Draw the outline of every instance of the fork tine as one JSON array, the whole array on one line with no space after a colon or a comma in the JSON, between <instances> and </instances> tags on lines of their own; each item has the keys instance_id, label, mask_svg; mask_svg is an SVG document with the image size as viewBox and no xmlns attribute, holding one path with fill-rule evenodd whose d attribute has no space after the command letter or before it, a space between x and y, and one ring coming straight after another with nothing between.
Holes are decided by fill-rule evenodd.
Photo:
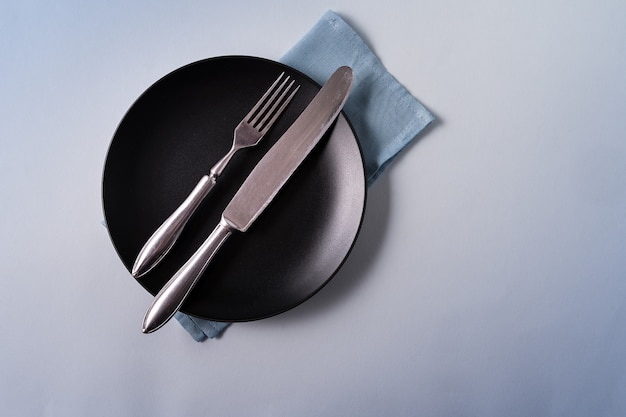
<instances>
[{"instance_id":1,"label":"fork tine","mask_svg":"<svg viewBox=\"0 0 626 417\"><path fill-rule=\"evenodd\" d=\"M299 84L286 99L285 96L293 86L295 80L293 80L286 89L285 89L272 108L268 111L264 120L260 122L260 129L261 133L265 133L274 123L295 95L301 86ZM276 107L280 104L280 106L276 111ZM271 115L271 119L267 120L269 119Z\"/></svg>"},{"instance_id":2,"label":"fork tine","mask_svg":"<svg viewBox=\"0 0 626 417\"><path fill-rule=\"evenodd\" d=\"M281 85L276 88L273 93L265 102L263 106L249 122L253 127L259 130L263 120L267 118L273 112L277 105L284 96L284 95L287 90L284 90L286 83L290 80L288 75L281 84ZM282 96L278 96L281 91L283 91ZM290 88L293 82L286 89Z\"/></svg>"},{"instance_id":3,"label":"fork tine","mask_svg":"<svg viewBox=\"0 0 626 417\"><path fill-rule=\"evenodd\" d=\"M263 95L245 117L244 120L248 123L252 123L254 119L253 118L263 112L267 105L269 103L273 100L277 93L284 85L290 76L286 76L286 78L278 88L277 87L279 83L285 74L283 71L269 88L268 88Z\"/></svg>"}]
</instances>

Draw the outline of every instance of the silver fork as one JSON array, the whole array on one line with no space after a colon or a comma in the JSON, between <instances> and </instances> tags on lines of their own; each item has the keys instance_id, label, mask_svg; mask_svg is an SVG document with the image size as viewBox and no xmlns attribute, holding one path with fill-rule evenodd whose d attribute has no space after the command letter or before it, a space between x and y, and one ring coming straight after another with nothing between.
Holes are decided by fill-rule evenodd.
<instances>
[{"instance_id":1,"label":"silver fork","mask_svg":"<svg viewBox=\"0 0 626 417\"><path fill-rule=\"evenodd\" d=\"M295 80L293 80L287 85L290 78L282 73L274 82L235 129L233 143L227 154L212 167L209 174L203 176L189 195L183 202L164 222L147 241L139 253L135 261L131 272L134 277L138 277L146 273L159 263L174 245L189 219L213 187L233 156L238 150L256 145L273 125L297 92L300 86L293 87Z\"/></svg>"}]
</instances>

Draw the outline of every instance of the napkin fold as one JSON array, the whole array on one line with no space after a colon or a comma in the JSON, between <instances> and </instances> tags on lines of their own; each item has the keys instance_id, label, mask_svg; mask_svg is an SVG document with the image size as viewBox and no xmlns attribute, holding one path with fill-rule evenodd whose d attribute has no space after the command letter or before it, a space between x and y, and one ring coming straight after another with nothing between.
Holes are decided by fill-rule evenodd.
<instances>
[{"instance_id":1,"label":"napkin fold","mask_svg":"<svg viewBox=\"0 0 626 417\"><path fill-rule=\"evenodd\" d=\"M368 186L374 182L394 158L427 126L434 120L434 116L390 74L360 36L335 12L327 11L306 35L290 49L279 61L306 74L322 85L338 67L345 65L352 67L354 78L354 82L351 94L344 107L344 111L351 123L362 149ZM231 323L215 322L196 318L179 312L175 316L178 321L191 335L198 342L221 335Z\"/></svg>"}]
</instances>

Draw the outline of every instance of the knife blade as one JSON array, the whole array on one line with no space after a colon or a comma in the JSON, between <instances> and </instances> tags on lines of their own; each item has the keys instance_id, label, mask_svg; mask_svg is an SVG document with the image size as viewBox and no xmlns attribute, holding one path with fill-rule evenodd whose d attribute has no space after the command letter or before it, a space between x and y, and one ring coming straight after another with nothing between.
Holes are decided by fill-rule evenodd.
<instances>
[{"instance_id":1,"label":"knife blade","mask_svg":"<svg viewBox=\"0 0 626 417\"><path fill-rule=\"evenodd\" d=\"M233 232L246 232L253 223L266 208L324 135L339 114L345 103L351 90L353 75L351 68L344 65L335 71L307 107L254 168L223 212L220 221L211 234L192 256L164 286L155 297L144 317L142 328L143 333L150 333L162 327L180 308L219 249Z\"/></svg>"}]
</instances>

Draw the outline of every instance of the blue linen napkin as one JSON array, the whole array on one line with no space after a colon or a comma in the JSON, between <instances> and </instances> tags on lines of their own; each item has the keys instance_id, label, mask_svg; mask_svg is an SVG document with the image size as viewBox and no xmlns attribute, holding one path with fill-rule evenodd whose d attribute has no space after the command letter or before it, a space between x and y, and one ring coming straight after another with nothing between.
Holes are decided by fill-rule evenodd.
<instances>
[{"instance_id":1,"label":"blue linen napkin","mask_svg":"<svg viewBox=\"0 0 626 417\"><path fill-rule=\"evenodd\" d=\"M363 152L368 186L372 184L390 163L417 135L421 131L434 120L434 116L398 82L384 67L380 61L360 37L339 15L332 11L327 11L308 33L283 56L279 61L306 74L320 84L324 83L337 68L345 64L353 69L354 77L353 89L344 110L355 131ZM191 335L198 342L221 335L230 324L199 319L179 312L175 317L179 322Z\"/></svg>"}]
</instances>

